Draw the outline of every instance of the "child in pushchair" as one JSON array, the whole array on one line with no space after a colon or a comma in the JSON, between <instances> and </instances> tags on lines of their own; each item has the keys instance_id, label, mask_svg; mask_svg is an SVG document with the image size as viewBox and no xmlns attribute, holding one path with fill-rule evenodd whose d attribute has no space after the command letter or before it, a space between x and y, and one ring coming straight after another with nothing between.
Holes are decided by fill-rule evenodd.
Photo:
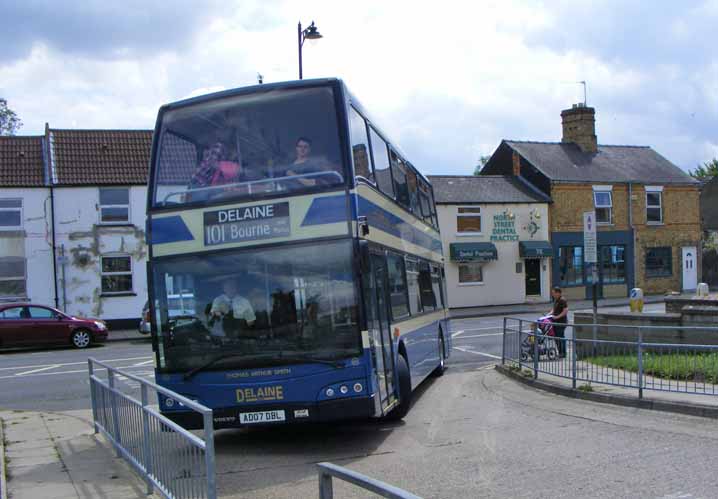
<instances>
[{"instance_id":1,"label":"child in pushchair","mask_svg":"<svg viewBox=\"0 0 718 499\"><path fill-rule=\"evenodd\" d=\"M535 325L534 334L528 335L521 341L521 361L527 361L534 357L534 347L538 342L538 353L539 357L546 355L550 361L556 359L558 355L558 350L556 341L552 314L539 318Z\"/></svg>"}]
</instances>

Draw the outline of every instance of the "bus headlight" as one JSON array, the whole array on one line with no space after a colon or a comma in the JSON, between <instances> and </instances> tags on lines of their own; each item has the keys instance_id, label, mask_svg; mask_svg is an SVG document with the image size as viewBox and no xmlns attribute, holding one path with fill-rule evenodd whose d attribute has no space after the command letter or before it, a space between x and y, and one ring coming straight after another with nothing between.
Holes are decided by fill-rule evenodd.
<instances>
[{"instance_id":1,"label":"bus headlight","mask_svg":"<svg viewBox=\"0 0 718 499\"><path fill-rule=\"evenodd\" d=\"M355 383L353 387L353 388L356 393L360 393L363 389L363 387L361 383Z\"/></svg>"},{"instance_id":2,"label":"bus headlight","mask_svg":"<svg viewBox=\"0 0 718 499\"><path fill-rule=\"evenodd\" d=\"M328 388L326 391L326 395L329 397L335 396L334 395L335 393L333 389L332 388Z\"/></svg>"},{"instance_id":3,"label":"bus headlight","mask_svg":"<svg viewBox=\"0 0 718 499\"><path fill-rule=\"evenodd\" d=\"M165 401L166 408L167 407L173 407L175 403L175 401L171 398L167 398Z\"/></svg>"},{"instance_id":4,"label":"bus headlight","mask_svg":"<svg viewBox=\"0 0 718 499\"><path fill-rule=\"evenodd\" d=\"M345 395L346 394L347 394L349 390L347 386L346 385L342 385L340 388L340 392Z\"/></svg>"}]
</instances>

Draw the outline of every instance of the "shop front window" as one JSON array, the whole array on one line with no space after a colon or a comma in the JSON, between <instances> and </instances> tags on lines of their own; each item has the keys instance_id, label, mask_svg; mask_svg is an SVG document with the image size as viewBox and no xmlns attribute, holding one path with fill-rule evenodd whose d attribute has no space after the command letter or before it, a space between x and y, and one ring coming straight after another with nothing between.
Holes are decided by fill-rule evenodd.
<instances>
[{"instance_id":1,"label":"shop front window","mask_svg":"<svg viewBox=\"0 0 718 499\"><path fill-rule=\"evenodd\" d=\"M583 246L566 246L559 248L559 264L560 284L564 286L580 285L584 283L583 276Z\"/></svg>"}]
</instances>

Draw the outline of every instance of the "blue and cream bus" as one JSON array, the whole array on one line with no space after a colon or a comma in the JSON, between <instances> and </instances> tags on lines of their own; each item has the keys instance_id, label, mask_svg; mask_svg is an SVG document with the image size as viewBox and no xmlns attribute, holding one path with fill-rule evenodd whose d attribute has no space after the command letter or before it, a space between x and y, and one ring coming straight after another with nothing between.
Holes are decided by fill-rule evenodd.
<instances>
[{"instance_id":1,"label":"blue and cream bus","mask_svg":"<svg viewBox=\"0 0 718 499\"><path fill-rule=\"evenodd\" d=\"M159 111L153 142L148 206L149 278L153 344L157 383L213 409L216 428L371 417L401 418L408 412L413 389L431 374L443 374L450 347L442 266L442 252L431 185L380 130L340 79L318 79L254 86L211 94L165 105ZM175 401L161 396L161 412L188 428L199 427L202 423ZM193 310L170 314L169 297L186 296Z\"/></svg>"}]
</instances>

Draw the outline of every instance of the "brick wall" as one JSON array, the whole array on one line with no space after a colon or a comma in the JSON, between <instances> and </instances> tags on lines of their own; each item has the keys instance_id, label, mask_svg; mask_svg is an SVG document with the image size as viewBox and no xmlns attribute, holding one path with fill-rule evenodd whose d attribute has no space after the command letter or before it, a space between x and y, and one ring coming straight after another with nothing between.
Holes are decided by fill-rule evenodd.
<instances>
[{"instance_id":1,"label":"brick wall","mask_svg":"<svg viewBox=\"0 0 718 499\"><path fill-rule=\"evenodd\" d=\"M551 196L554 202L550 206L551 232L583 232L583 212L594 210L593 191L593 184L553 184L551 188ZM612 196L612 225L598 225L598 230L628 230L628 207L627 202L628 190L626 185L613 185Z\"/></svg>"}]
</instances>

